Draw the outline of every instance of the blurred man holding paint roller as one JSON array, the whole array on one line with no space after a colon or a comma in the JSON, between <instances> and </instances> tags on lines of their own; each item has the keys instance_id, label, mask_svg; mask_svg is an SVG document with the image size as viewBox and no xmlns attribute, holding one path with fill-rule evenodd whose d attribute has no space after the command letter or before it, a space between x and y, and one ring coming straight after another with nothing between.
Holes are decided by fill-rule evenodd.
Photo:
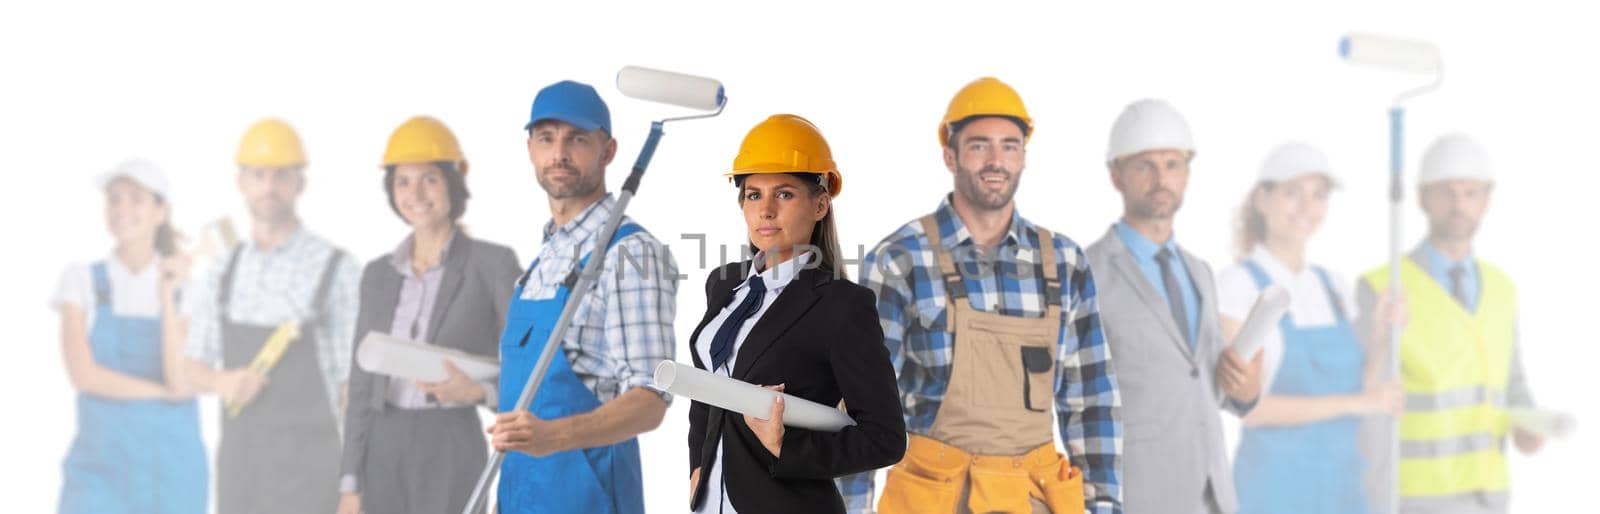
<instances>
[{"instance_id":1,"label":"blurred man holding paint roller","mask_svg":"<svg viewBox=\"0 0 1600 514\"><path fill-rule=\"evenodd\" d=\"M1425 151L1420 168L1418 199L1430 227L1426 238L1401 264L1399 285L1406 299L1404 318L1408 320L1399 337L1405 409L1400 422L1399 512L1410 514L1507 513L1509 500L1509 479L1503 445L1508 434L1522 453L1535 453L1545 442L1539 435L1512 426L1507 414L1507 407L1532 407L1534 403L1520 359L1515 286L1502 270L1474 256L1473 239L1488 208L1495 181L1484 149L1469 136L1454 134L1439 138ZM1388 288L1389 277L1386 266L1363 275L1357 295L1360 324L1372 326L1378 304L1377 295ZM1388 456L1386 436L1371 439L1367 459L1374 462L1368 481L1372 498L1387 498ZM1374 342L1387 353L1389 337L1386 332Z\"/></svg>"},{"instance_id":2,"label":"blurred man holding paint roller","mask_svg":"<svg viewBox=\"0 0 1600 514\"><path fill-rule=\"evenodd\" d=\"M543 228L544 242L536 259L516 283L501 339L500 414L488 431L495 449L508 452L500 469L498 494L500 513L601 513L638 514L643 512L642 473L636 435L658 427L671 398L648 388L655 364L675 357L675 339L673 331L677 269L669 251L640 226L625 217L611 241L596 241L617 202L606 189L605 172L617 151L608 108L592 86L564 80L542 89L536 96L527 125L527 151L553 217ZM513 409L563 308L579 273L598 244L609 245L595 289L574 311L570 328L527 411Z\"/></svg>"},{"instance_id":3,"label":"blurred man holding paint roller","mask_svg":"<svg viewBox=\"0 0 1600 514\"><path fill-rule=\"evenodd\" d=\"M864 257L861 283L875 292L885 341L897 374L910 438L905 459L890 470L878 510L882 514L979 512L1036 513L1121 513L1119 468L1121 431L1117 387L1101 328L1095 281L1084 253L1073 241L1020 217L1013 200L1025 165L1026 145L1034 124L1013 88L994 78L981 78L963 87L951 101L937 133L955 187L933 213L900 228ZM872 507L873 476L868 472L839 480L851 512L865 512ZM1067 448L1063 458L1053 441L1056 428Z\"/></svg>"},{"instance_id":4,"label":"blurred man holding paint roller","mask_svg":"<svg viewBox=\"0 0 1600 514\"><path fill-rule=\"evenodd\" d=\"M325 240L303 228L294 206L304 189L306 158L297 133L284 121L269 117L249 127L237 151L237 186L246 201L253 225L251 234L209 273L198 291L184 296L190 364L181 378L198 389L218 393L226 405L217 457L217 507L223 513L333 512L336 506L340 443L337 425L349 367L360 271L355 261Z\"/></svg>"},{"instance_id":5,"label":"blurred man holding paint roller","mask_svg":"<svg viewBox=\"0 0 1600 514\"><path fill-rule=\"evenodd\" d=\"M1218 300L1210 266L1177 244L1172 223L1186 191L1195 147L1186 119L1167 102L1148 99L1129 104L1113 125L1106 162L1112 183L1123 197L1124 215L1087 251L1099 282L1101 312L1120 387L1127 436L1123 464L1126 510L1136 514L1204 514L1231 513L1238 510L1218 408L1243 416L1253 408L1259 396L1262 361L1259 350L1249 361L1224 346L1217 313Z\"/></svg>"}]
</instances>

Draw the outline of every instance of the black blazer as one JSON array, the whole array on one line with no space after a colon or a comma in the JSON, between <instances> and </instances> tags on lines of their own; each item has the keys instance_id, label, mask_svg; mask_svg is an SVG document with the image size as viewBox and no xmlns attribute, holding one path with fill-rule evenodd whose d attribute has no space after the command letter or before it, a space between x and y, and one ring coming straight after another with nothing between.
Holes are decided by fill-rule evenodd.
<instances>
[{"instance_id":1,"label":"black blazer","mask_svg":"<svg viewBox=\"0 0 1600 514\"><path fill-rule=\"evenodd\" d=\"M691 497L691 510L707 500L705 490L712 465L726 465L723 474L729 499L741 513L844 513L844 505L833 479L894 464L902 459L906 445L906 430L893 367L886 349L872 291L845 280L835 280L830 272L813 269L800 272L756 323L738 351L733 378L760 385L786 384L786 393L825 405L837 405L844 399L848 413L858 424L833 433L787 427L780 459L774 459L739 415L697 402L691 403L689 445L691 468L701 467L700 485ZM744 280L750 265L749 261L719 267L707 280L707 310L690 339L694 365L706 370L695 345L703 329L732 300L734 288ZM715 462L718 441L723 441L723 462Z\"/></svg>"},{"instance_id":2,"label":"black blazer","mask_svg":"<svg viewBox=\"0 0 1600 514\"><path fill-rule=\"evenodd\" d=\"M498 360L499 339L516 281L522 270L511 248L474 239L457 229L442 264L444 271L430 317L427 341ZM365 488L365 477L361 477L372 425L384 409L389 377L367 372L352 360L350 368L348 404L346 408L343 455L341 461L341 473L358 475L358 487ZM370 330L386 333L390 330L404 277L393 267L389 253L367 263L362 276L360 305L355 334L355 346Z\"/></svg>"}]
</instances>

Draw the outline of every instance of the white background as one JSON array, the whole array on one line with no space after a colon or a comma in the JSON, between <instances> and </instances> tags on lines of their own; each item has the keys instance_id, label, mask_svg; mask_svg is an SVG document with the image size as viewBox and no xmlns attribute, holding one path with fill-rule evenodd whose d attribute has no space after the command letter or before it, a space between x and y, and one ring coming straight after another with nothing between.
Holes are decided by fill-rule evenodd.
<instances>
[{"instance_id":1,"label":"white background","mask_svg":"<svg viewBox=\"0 0 1600 514\"><path fill-rule=\"evenodd\" d=\"M1386 105L1411 80L1344 66L1334 51L1341 33L1364 30L1426 38L1442 46L1448 74L1442 90L1412 102L1406 162L1410 174L1425 143L1445 131L1470 131L1490 149L1499 180L1478 253L1508 269L1520 287L1525 361L1540 403L1576 412L1587 427L1535 457L1511 459L1517 512L1577 512L1592 504L1583 477L1597 456L1594 348L1595 239L1588 233L1597 178L1594 121L1600 110L1593 52L1600 44L1588 6L1571 2L1335 2L1205 6L1098 2L1079 6L968 1L956 3L781 2L769 4L508 5L473 3L198 2L179 5L8 3L0 12L0 148L4 148L5 322L3 465L6 512L48 512L58 495L61 461L74 431L72 395L61 363L56 314L46 305L63 265L104 256L110 246L92 176L130 155L152 158L173 177L176 220L184 231L227 213L247 227L233 182L232 152L245 126L263 115L283 116L298 128L310 153L309 186L300 207L307 226L366 260L390 250L407 230L385 205L377 162L390 129L414 113L436 115L456 130L472 163L472 200L464 221L480 237L512 245L525 260L534 255L548 210L525 156L521 127L537 88L567 77L595 84L610 103L622 149L609 177L618 188L652 119L682 112L623 98L611 83L618 67L635 64L718 77L732 100L720 118L671 126L631 213L668 243L688 276L679 294L679 356L687 361L687 336L703 311L706 269L684 233L710 233L712 246L743 242L733 193L723 178L744 132L769 114L792 111L813 120L829 139L846 181L837 210L846 247L870 244L934 206L951 185L935 139L935 127L951 94L976 76L995 75L1018 88L1038 124L1017 202L1024 215L1088 245L1121 211L1102 164L1109 125L1124 104L1149 95L1168 99L1184 112L1195 131L1200 151L1178 229L1179 241L1220 268L1232 259L1230 224L1262 158L1280 140L1304 137L1326 149L1345 182L1310 255L1350 277L1383 261L1385 252ZM686 497L686 402L679 401L659 430L643 437L648 503L655 512L678 512ZM1424 225L1414 205L1407 205L1405 246L1413 245Z\"/></svg>"}]
</instances>

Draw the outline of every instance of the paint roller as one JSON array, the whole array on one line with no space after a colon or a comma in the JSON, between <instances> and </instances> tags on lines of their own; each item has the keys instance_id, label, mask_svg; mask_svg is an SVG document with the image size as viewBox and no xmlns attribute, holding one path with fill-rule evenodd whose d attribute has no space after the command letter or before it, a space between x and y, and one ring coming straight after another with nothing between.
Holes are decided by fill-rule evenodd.
<instances>
[{"instance_id":1,"label":"paint roller","mask_svg":"<svg viewBox=\"0 0 1600 514\"><path fill-rule=\"evenodd\" d=\"M664 133L664 125L669 122L707 118L719 115L725 106L726 98L722 84L714 79L628 65L620 70L616 78L617 89L625 95L632 98L708 112L653 121L650 131L605 225L595 237L595 241L611 241ZM609 245L598 244L580 274L513 408L517 410L526 410L535 396L554 356L561 345L577 306L581 305L600 274ZM487 507L487 489L492 484L505 457L505 452L495 450L487 463L463 512L467 514L477 514Z\"/></svg>"},{"instance_id":2,"label":"paint roller","mask_svg":"<svg viewBox=\"0 0 1600 514\"><path fill-rule=\"evenodd\" d=\"M1403 152L1404 102L1440 88L1443 78L1443 63L1441 53L1436 46L1426 41L1352 32L1339 42L1339 54L1345 62L1357 66L1429 77L1429 81L1416 87L1402 91L1394 99L1389 110L1390 145L1389 230L1389 300L1391 305L1398 303L1400 276L1400 245L1403 192ZM1388 510L1383 512L1393 513L1399 511L1399 463L1400 449L1398 415L1392 419L1389 478ZM1399 331L1390 331L1388 368L1390 377L1400 377Z\"/></svg>"},{"instance_id":3,"label":"paint roller","mask_svg":"<svg viewBox=\"0 0 1600 514\"><path fill-rule=\"evenodd\" d=\"M616 81L618 90L626 96L637 99L707 111L718 110L725 101L724 90L719 81L707 78L634 66L628 66L621 69L617 75Z\"/></svg>"}]
</instances>

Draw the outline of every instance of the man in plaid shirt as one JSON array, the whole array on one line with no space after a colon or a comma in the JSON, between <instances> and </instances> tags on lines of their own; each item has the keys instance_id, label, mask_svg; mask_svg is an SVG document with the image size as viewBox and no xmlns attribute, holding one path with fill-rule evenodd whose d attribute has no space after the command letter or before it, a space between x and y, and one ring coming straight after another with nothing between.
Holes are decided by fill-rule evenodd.
<instances>
[{"instance_id":1,"label":"man in plaid shirt","mask_svg":"<svg viewBox=\"0 0 1600 514\"><path fill-rule=\"evenodd\" d=\"M537 93L526 127L528 155L553 216L544 228L544 243L532 265L517 284L506 284L511 300L501 341L500 412L489 431L493 448L508 453L500 471L498 498L499 512L532 513L600 512L634 514L644 513L641 460L636 436L658 426L668 407L670 396L645 387L657 362L674 359L674 326L677 267L665 246L626 216L609 242L599 235L618 206L606 189L605 171L617 152L608 108L591 85L561 80ZM573 314L559 347L528 409L513 409L589 258L598 249L608 247L598 277Z\"/></svg>"},{"instance_id":2,"label":"man in plaid shirt","mask_svg":"<svg viewBox=\"0 0 1600 514\"><path fill-rule=\"evenodd\" d=\"M1093 277L1085 253L1069 239L1040 228L1019 215L1012 201L1022 172L1031 123L1016 92L996 79L984 78L970 84L955 96L940 128L946 164L954 176L954 190L931 215L903 226L866 255L860 268L861 283L875 292L883 331L898 377L910 441L905 461L890 470L879 512L1121 512L1119 396L1099 318ZM869 512L873 505L874 476L867 472L838 480L849 512ZM1068 452L1065 460L1057 453L1051 430L1057 428Z\"/></svg>"}]
</instances>

